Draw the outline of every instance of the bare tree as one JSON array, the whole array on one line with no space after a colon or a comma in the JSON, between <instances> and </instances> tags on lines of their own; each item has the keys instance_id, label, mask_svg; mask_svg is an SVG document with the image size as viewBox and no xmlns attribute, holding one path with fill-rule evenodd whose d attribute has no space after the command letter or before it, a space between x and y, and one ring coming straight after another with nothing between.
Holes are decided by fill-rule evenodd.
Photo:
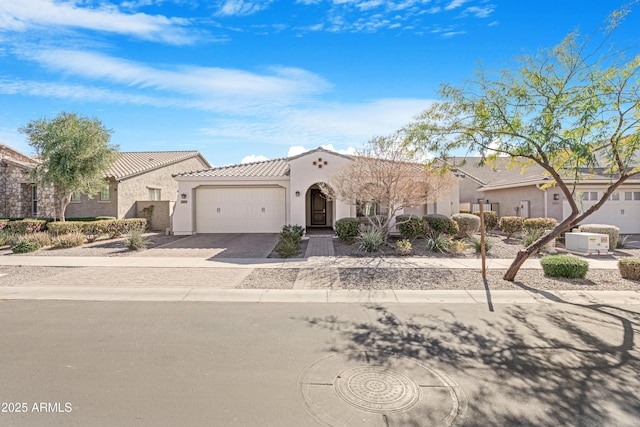
<instances>
[{"instance_id":1,"label":"bare tree","mask_svg":"<svg viewBox=\"0 0 640 427\"><path fill-rule=\"evenodd\" d=\"M439 199L451 189L455 181L451 173L442 173L433 168L426 162L417 162L412 160L404 143L398 136L376 137L369 141L363 149L357 153L347 165L339 169L330 176L328 184L320 187L327 198L336 199L357 206L363 211L366 204L374 203L384 210L376 215L367 215L370 224L381 231L386 242L389 231L389 226L393 218L404 208L421 206Z\"/></svg>"}]
</instances>

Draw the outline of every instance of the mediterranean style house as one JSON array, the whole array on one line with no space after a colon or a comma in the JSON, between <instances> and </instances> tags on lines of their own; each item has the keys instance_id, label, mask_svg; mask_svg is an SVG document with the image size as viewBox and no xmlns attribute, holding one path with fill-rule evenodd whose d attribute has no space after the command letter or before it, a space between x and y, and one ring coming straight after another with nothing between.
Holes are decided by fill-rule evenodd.
<instances>
[{"instance_id":1,"label":"mediterranean style house","mask_svg":"<svg viewBox=\"0 0 640 427\"><path fill-rule=\"evenodd\" d=\"M201 233L278 233L284 224L293 224L308 227L333 227L339 218L363 215L355 206L338 200L327 200L323 195L318 184L323 183L328 184L331 174L351 161L351 157L320 148L296 156L259 162L226 166L176 174L175 178L179 185L178 191L179 195L173 215L173 233L181 235ZM407 208L399 213L410 213L421 216L430 213L440 213L448 216L458 212L458 192L455 186L445 199L419 207Z\"/></svg>"}]
</instances>

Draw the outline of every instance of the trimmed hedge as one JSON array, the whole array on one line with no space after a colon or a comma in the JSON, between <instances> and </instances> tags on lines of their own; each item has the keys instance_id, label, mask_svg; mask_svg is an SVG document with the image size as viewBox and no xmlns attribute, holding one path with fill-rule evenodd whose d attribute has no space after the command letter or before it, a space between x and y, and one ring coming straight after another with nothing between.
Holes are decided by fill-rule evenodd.
<instances>
[{"instance_id":1,"label":"trimmed hedge","mask_svg":"<svg viewBox=\"0 0 640 427\"><path fill-rule=\"evenodd\" d=\"M9 228L13 233L18 234L24 234L33 233L44 230L48 221L39 219L23 219L9 222Z\"/></svg>"},{"instance_id":2,"label":"trimmed hedge","mask_svg":"<svg viewBox=\"0 0 640 427\"><path fill-rule=\"evenodd\" d=\"M565 255L544 256L540 261L545 275L550 277L573 278L584 278L588 270L588 262L575 256Z\"/></svg>"},{"instance_id":3,"label":"trimmed hedge","mask_svg":"<svg viewBox=\"0 0 640 427\"><path fill-rule=\"evenodd\" d=\"M458 227L457 237L469 237L475 234L479 231L480 227L480 217L472 214L459 213L452 215L451 219L457 223Z\"/></svg>"},{"instance_id":4,"label":"trimmed hedge","mask_svg":"<svg viewBox=\"0 0 640 427\"><path fill-rule=\"evenodd\" d=\"M425 237L428 231L428 227L427 222L423 219L415 216L409 215L398 215L396 218L396 223L399 230L403 238L408 239L414 239L422 237Z\"/></svg>"},{"instance_id":5,"label":"trimmed hedge","mask_svg":"<svg viewBox=\"0 0 640 427\"><path fill-rule=\"evenodd\" d=\"M618 260L618 268L622 278L633 280L640 281L640 258L623 258Z\"/></svg>"},{"instance_id":6,"label":"trimmed hedge","mask_svg":"<svg viewBox=\"0 0 640 427\"><path fill-rule=\"evenodd\" d=\"M522 232L524 227L524 218L520 217L510 216L503 216L499 221L498 226L501 231L509 238L516 233Z\"/></svg>"},{"instance_id":7,"label":"trimmed hedge","mask_svg":"<svg viewBox=\"0 0 640 427\"><path fill-rule=\"evenodd\" d=\"M615 250L617 247L617 243L619 239L619 228L615 226L611 225L599 224L586 224L578 226L579 232L585 232L603 234L607 234L609 237L609 250Z\"/></svg>"},{"instance_id":8,"label":"trimmed hedge","mask_svg":"<svg viewBox=\"0 0 640 427\"><path fill-rule=\"evenodd\" d=\"M483 211L485 231L491 231L495 229L498 225L499 220L497 212L493 211ZM480 212L473 212L473 215L480 217ZM466 213L461 211L460 213Z\"/></svg>"},{"instance_id":9,"label":"trimmed hedge","mask_svg":"<svg viewBox=\"0 0 640 427\"><path fill-rule=\"evenodd\" d=\"M88 222L84 221L76 221L52 222L48 224L48 230L55 236L76 233L83 233L88 241L91 242L104 235L109 235L110 238L115 238L120 236L129 234L134 230L146 230L147 220L144 218L130 218L119 220L101 220Z\"/></svg>"},{"instance_id":10,"label":"trimmed hedge","mask_svg":"<svg viewBox=\"0 0 640 427\"><path fill-rule=\"evenodd\" d=\"M555 228L558 224L557 220L553 218L528 218L524 220L523 227L525 231L544 230L551 230Z\"/></svg>"},{"instance_id":11,"label":"trimmed hedge","mask_svg":"<svg viewBox=\"0 0 640 427\"><path fill-rule=\"evenodd\" d=\"M335 228L336 233L339 238L344 241L351 242L359 236L360 232L360 220L357 218L349 217L345 217L340 219L336 221Z\"/></svg>"},{"instance_id":12,"label":"trimmed hedge","mask_svg":"<svg viewBox=\"0 0 640 427\"><path fill-rule=\"evenodd\" d=\"M427 222L428 228L437 234L441 234L454 235L458 233L458 225L455 221L448 217L444 215L438 214L428 214L422 218Z\"/></svg>"}]
</instances>

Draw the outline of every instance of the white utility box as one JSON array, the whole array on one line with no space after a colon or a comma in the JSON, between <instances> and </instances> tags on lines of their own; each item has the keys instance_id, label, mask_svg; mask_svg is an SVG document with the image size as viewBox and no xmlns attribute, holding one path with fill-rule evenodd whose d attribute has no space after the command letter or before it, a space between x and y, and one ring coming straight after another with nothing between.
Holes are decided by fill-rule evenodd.
<instances>
[{"instance_id":1,"label":"white utility box","mask_svg":"<svg viewBox=\"0 0 640 427\"><path fill-rule=\"evenodd\" d=\"M573 232L571 233L565 233L565 246L568 251L577 253L590 255L597 254L609 254L609 236L605 234L590 233L584 232Z\"/></svg>"}]
</instances>

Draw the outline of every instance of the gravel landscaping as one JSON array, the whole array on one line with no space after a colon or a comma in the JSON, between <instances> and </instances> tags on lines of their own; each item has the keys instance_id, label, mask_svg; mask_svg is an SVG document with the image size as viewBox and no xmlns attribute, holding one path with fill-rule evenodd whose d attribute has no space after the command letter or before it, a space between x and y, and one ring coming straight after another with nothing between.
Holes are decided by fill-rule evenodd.
<instances>
[{"instance_id":1,"label":"gravel landscaping","mask_svg":"<svg viewBox=\"0 0 640 427\"><path fill-rule=\"evenodd\" d=\"M298 272L298 269L255 269L236 287L239 289L292 289L294 285Z\"/></svg>"}]
</instances>

